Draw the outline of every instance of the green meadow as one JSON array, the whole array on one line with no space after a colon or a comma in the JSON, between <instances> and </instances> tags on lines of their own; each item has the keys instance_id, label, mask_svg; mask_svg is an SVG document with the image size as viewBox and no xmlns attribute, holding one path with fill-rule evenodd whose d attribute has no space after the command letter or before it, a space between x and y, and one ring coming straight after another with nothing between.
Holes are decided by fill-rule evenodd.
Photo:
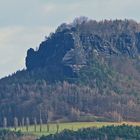
<instances>
[{"instance_id":1,"label":"green meadow","mask_svg":"<svg viewBox=\"0 0 140 140\"><path fill-rule=\"evenodd\" d=\"M48 135L58 133L66 129L73 130L73 131L77 131L79 129L93 127L99 128L100 127L112 125L120 125L123 123L118 123L102 122L72 122L68 123L50 123L49 125L49 129L48 131L48 126L47 124L43 124L41 127L41 131L40 129L40 125L37 125L36 128L36 132L35 130L35 126L33 125L32 125L28 127L28 132L26 127L19 127L15 130L17 131L21 131L22 133L29 134L37 136ZM14 127L13 129L12 127L11 130L15 131Z\"/></svg>"}]
</instances>

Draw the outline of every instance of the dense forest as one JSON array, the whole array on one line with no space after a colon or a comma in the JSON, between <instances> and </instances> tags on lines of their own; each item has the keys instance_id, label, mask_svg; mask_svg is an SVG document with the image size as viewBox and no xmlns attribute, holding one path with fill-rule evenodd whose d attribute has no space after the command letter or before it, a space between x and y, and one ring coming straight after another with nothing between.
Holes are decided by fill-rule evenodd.
<instances>
[{"instance_id":1,"label":"dense forest","mask_svg":"<svg viewBox=\"0 0 140 140\"><path fill-rule=\"evenodd\" d=\"M136 127L124 125L120 126L110 126L97 129L98 128L92 128L82 129L76 132L74 131L66 130L58 134L47 136L46 137L44 136L39 139L42 140L74 140L139 140L140 138L140 127Z\"/></svg>"},{"instance_id":2,"label":"dense forest","mask_svg":"<svg viewBox=\"0 0 140 140\"><path fill-rule=\"evenodd\" d=\"M14 125L15 117L17 125L23 125L26 123L32 124L36 118L38 124L41 122L45 123L53 121L130 121L140 121L140 67L140 24L132 20L106 20L98 22L93 20L89 20L84 17L76 18L72 23L68 24L65 23L61 25L56 29L55 33L51 33L40 45L37 50L31 49L27 50L26 65L26 69L5 77L0 80L0 126L5 126Z\"/></svg>"}]
</instances>

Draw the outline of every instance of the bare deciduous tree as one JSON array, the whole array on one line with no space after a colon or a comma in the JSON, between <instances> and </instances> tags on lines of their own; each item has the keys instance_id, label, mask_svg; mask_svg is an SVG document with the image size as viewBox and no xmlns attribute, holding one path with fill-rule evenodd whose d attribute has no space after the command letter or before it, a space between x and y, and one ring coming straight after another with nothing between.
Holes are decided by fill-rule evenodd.
<instances>
[{"instance_id":1,"label":"bare deciduous tree","mask_svg":"<svg viewBox=\"0 0 140 140\"><path fill-rule=\"evenodd\" d=\"M57 134L59 131L59 122L57 122L56 127Z\"/></svg>"},{"instance_id":2,"label":"bare deciduous tree","mask_svg":"<svg viewBox=\"0 0 140 140\"><path fill-rule=\"evenodd\" d=\"M18 124L18 118L16 117L14 117L14 124L15 132L17 130Z\"/></svg>"},{"instance_id":3,"label":"bare deciduous tree","mask_svg":"<svg viewBox=\"0 0 140 140\"><path fill-rule=\"evenodd\" d=\"M29 129L30 121L28 117L26 117L26 130L28 133Z\"/></svg>"},{"instance_id":4,"label":"bare deciduous tree","mask_svg":"<svg viewBox=\"0 0 140 140\"><path fill-rule=\"evenodd\" d=\"M49 123L47 123L47 132L49 132L50 128Z\"/></svg>"},{"instance_id":5,"label":"bare deciduous tree","mask_svg":"<svg viewBox=\"0 0 140 140\"><path fill-rule=\"evenodd\" d=\"M34 120L34 131L36 132L37 121L35 117Z\"/></svg>"},{"instance_id":6,"label":"bare deciduous tree","mask_svg":"<svg viewBox=\"0 0 140 140\"><path fill-rule=\"evenodd\" d=\"M7 126L7 119L8 118L4 117L3 122L3 126L6 130Z\"/></svg>"},{"instance_id":7,"label":"bare deciduous tree","mask_svg":"<svg viewBox=\"0 0 140 140\"><path fill-rule=\"evenodd\" d=\"M41 117L40 119L40 133L42 130L42 122L43 124Z\"/></svg>"},{"instance_id":8,"label":"bare deciduous tree","mask_svg":"<svg viewBox=\"0 0 140 140\"><path fill-rule=\"evenodd\" d=\"M22 129L25 125L25 120L26 119L22 118Z\"/></svg>"}]
</instances>

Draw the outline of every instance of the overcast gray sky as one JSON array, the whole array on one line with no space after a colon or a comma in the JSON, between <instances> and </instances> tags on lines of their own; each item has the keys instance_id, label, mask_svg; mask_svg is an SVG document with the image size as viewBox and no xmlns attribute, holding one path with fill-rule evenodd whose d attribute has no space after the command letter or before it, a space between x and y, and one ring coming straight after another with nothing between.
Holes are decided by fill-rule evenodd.
<instances>
[{"instance_id":1,"label":"overcast gray sky","mask_svg":"<svg viewBox=\"0 0 140 140\"><path fill-rule=\"evenodd\" d=\"M44 37L50 33L50 32L54 31L57 26L64 22L70 22L76 17L82 16L86 16L92 19L100 20L105 19L125 19L123 18L133 19L140 22L140 0L0 0L0 77L8 75L20 69L25 68L25 60L26 52L28 48L34 48L38 47L40 42L44 40Z\"/></svg>"}]
</instances>

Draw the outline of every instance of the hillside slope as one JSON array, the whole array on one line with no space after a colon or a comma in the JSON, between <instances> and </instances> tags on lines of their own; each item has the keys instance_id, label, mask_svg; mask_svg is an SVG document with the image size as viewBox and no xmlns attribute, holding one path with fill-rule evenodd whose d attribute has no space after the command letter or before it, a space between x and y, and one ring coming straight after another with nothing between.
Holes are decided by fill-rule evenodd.
<instances>
[{"instance_id":1,"label":"hillside slope","mask_svg":"<svg viewBox=\"0 0 140 140\"><path fill-rule=\"evenodd\" d=\"M121 20L109 21L107 20L99 22L92 20L88 20L84 17L75 19L73 23L69 24L62 24L57 28L55 33L51 33L39 46L38 50L29 49L27 53L26 64L27 69L18 72L10 76L4 78L0 80L0 125L3 125L3 118L6 117L9 125L13 124L14 117L17 117L20 123L26 118L30 118L30 123L33 123L35 118L40 122L40 116L43 122L59 120L66 121L71 121L75 120L80 121L120 121L125 120L136 121L140 121L140 77L139 75L140 71L140 64L139 60L140 50L140 25L134 21L130 20Z\"/></svg>"}]
</instances>

